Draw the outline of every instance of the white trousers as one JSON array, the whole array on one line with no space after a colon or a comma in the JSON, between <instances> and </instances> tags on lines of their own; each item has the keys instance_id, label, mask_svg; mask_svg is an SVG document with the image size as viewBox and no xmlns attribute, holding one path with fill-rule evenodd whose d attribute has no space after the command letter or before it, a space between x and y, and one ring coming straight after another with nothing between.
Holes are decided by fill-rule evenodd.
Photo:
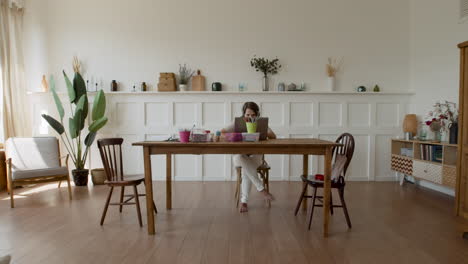
<instances>
[{"instance_id":1,"label":"white trousers","mask_svg":"<svg viewBox=\"0 0 468 264\"><path fill-rule=\"evenodd\" d=\"M240 194L240 203L247 203L252 183L253 183L258 191L263 191L264 187L262 180L258 177L257 173L257 169L262 163L262 155L234 155L234 162L235 166L242 166L242 180Z\"/></svg>"}]
</instances>

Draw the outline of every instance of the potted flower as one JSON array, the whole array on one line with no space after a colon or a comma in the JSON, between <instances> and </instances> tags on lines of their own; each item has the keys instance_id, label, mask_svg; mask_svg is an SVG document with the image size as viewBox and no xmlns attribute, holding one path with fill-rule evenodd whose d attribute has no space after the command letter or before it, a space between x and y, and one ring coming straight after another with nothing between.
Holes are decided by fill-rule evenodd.
<instances>
[{"instance_id":1,"label":"potted flower","mask_svg":"<svg viewBox=\"0 0 468 264\"><path fill-rule=\"evenodd\" d=\"M106 104L105 95L102 90L98 91L95 96L92 108L91 117L92 122L87 129L89 132L83 140L82 134L88 115L88 98L85 83L80 73L79 63L75 58L74 67L75 74L72 83L69 79L64 70L63 73L67 89L70 106L71 115L68 119L68 133L65 129L64 123L65 111L61 101L58 96L55 89L55 82L52 76L50 80L50 86L52 93L60 119L58 120L48 115L44 114L42 116L48 123L60 136L76 168L72 172L73 178L76 186L86 186L88 181L88 175L89 171L85 167L86 161L90 147L94 142L97 132L107 123L108 119L105 115Z\"/></svg>"},{"instance_id":2,"label":"potted flower","mask_svg":"<svg viewBox=\"0 0 468 264\"><path fill-rule=\"evenodd\" d=\"M282 66L279 63L279 59L277 58L271 60L263 58L258 58L254 55L250 62L251 66L251 67L255 68L256 71L259 72L263 73L263 81L262 90L264 91L268 91L269 89L268 74L272 75L277 74L279 70Z\"/></svg>"},{"instance_id":3,"label":"potted flower","mask_svg":"<svg viewBox=\"0 0 468 264\"><path fill-rule=\"evenodd\" d=\"M457 124L458 112L456 108L456 104L451 102L445 101L441 102L437 101L434 106L433 110L428 112L425 118L424 122L434 134L434 140L439 141L448 141L448 132L454 128L458 128Z\"/></svg>"},{"instance_id":4,"label":"potted flower","mask_svg":"<svg viewBox=\"0 0 468 264\"><path fill-rule=\"evenodd\" d=\"M194 72L184 64L183 67L180 63L179 65L179 90L182 91L187 91L188 89L188 83L191 77L193 76Z\"/></svg>"}]
</instances>

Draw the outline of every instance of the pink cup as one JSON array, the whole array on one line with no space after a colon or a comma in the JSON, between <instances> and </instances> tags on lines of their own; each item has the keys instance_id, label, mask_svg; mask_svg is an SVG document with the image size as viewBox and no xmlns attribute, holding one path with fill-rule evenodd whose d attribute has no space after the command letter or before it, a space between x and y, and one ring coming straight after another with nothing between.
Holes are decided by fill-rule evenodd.
<instances>
[{"instance_id":1,"label":"pink cup","mask_svg":"<svg viewBox=\"0 0 468 264\"><path fill-rule=\"evenodd\" d=\"M191 131L179 131L179 138L180 142L187 143L189 142Z\"/></svg>"}]
</instances>

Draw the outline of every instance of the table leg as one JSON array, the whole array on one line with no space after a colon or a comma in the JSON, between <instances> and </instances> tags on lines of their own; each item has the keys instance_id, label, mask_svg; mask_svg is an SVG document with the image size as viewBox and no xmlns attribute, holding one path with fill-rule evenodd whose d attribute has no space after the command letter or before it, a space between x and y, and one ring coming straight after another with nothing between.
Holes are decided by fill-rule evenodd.
<instances>
[{"instance_id":1,"label":"table leg","mask_svg":"<svg viewBox=\"0 0 468 264\"><path fill-rule=\"evenodd\" d=\"M308 155L303 155L303 175L308 175L308 171L309 157ZM307 209L307 199L303 199L302 204L302 208L305 212ZM303 185L307 185L307 183L305 182L303 182ZM307 189L305 194L304 192L305 195L307 195L308 191Z\"/></svg>"},{"instance_id":2,"label":"table leg","mask_svg":"<svg viewBox=\"0 0 468 264\"><path fill-rule=\"evenodd\" d=\"M150 151L150 147L143 147L144 153L144 162L145 178L146 198L147 218L148 230L148 234L153 235L155 234L155 224L153 210L154 210L153 205L153 196L152 177L151 160Z\"/></svg>"},{"instance_id":3,"label":"table leg","mask_svg":"<svg viewBox=\"0 0 468 264\"><path fill-rule=\"evenodd\" d=\"M332 160L332 149L331 147L327 147L325 155L324 164L325 171L324 172L325 176L324 183L324 198L323 202L324 218L323 228L324 228L323 232L324 238L328 236L329 217L330 209L331 187Z\"/></svg>"},{"instance_id":4,"label":"table leg","mask_svg":"<svg viewBox=\"0 0 468 264\"><path fill-rule=\"evenodd\" d=\"M166 207L168 210L172 209L172 164L171 160L172 158L172 154L167 154L166 157Z\"/></svg>"}]
</instances>

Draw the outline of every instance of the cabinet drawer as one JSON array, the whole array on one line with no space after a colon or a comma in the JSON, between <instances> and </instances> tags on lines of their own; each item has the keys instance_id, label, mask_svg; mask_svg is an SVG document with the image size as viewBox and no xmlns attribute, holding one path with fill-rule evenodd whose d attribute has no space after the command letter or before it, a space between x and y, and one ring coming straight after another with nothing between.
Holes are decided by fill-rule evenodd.
<instances>
[{"instance_id":1,"label":"cabinet drawer","mask_svg":"<svg viewBox=\"0 0 468 264\"><path fill-rule=\"evenodd\" d=\"M438 165L420 161L414 161L413 166L413 176L417 178L423 179L429 181L439 184L442 184L442 165Z\"/></svg>"},{"instance_id":2,"label":"cabinet drawer","mask_svg":"<svg viewBox=\"0 0 468 264\"><path fill-rule=\"evenodd\" d=\"M399 172L408 175L413 175L413 161L411 158L397 155L392 155L391 160L391 170Z\"/></svg>"},{"instance_id":3,"label":"cabinet drawer","mask_svg":"<svg viewBox=\"0 0 468 264\"><path fill-rule=\"evenodd\" d=\"M454 188L455 188L456 184L456 167L454 167L444 166L443 169L442 184L449 187Z\"/></svg>"}]
</instances>

